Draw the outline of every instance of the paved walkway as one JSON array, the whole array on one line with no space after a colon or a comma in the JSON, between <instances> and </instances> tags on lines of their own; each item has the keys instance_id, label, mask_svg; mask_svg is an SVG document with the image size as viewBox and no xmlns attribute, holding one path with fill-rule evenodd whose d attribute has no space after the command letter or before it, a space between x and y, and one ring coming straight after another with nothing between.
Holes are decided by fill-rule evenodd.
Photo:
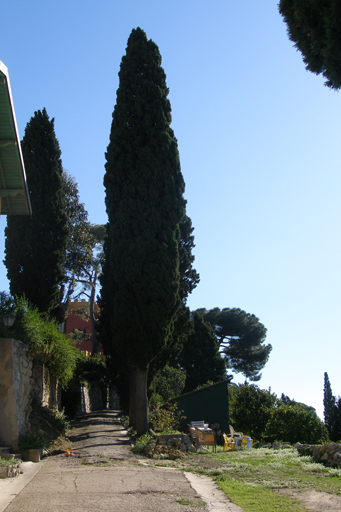
<instances>
[{"instance_id":1,"label":"paved walkway","mask_svg":"<svg viewBox=\"0 0 341 512\"><path fill-rule=\"evenodd\" d=\"M206 510L217 512L244 512L240 508L228 501L224 493L218 490L210 478L187 474L175 469L154 468L143 465L130 451L129 440L119 422L118 411L103 411L85 416L72 433L73 445L77 456L68 458L62 455L50 457L38 464L24 463L24 474L13 479L8 479L0 490L0 511L13 512L100 512L104 511L137 512L203 512L202 501L206 503Z\"/></svg>"}]
</instances>

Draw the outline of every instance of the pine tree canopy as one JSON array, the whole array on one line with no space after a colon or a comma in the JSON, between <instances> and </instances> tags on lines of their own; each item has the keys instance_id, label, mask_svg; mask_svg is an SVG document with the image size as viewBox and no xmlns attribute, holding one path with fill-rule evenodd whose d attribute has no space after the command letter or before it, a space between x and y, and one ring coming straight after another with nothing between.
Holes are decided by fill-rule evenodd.
<instances>
[{"instance_id":1,"label":"pine tree canopy","mask_svg":"<svg viewBox=\"0 0 341 512\"><path fill-rule=\"evenodd\" d=\"M302 53L306 69L316 74L322 74L327 79L325 85L331 88L338 89L341 87L341 42L340 35L341 13L341 4L339 0L280 0L279 5L279 11L287 25L289 39L295 43L295 47Z\"/></svg>"},{"instance_id":2,"label":"pine tree canopy","mask_svg":"<svg viewBox=\"0 0 341 512\"><path fill-rule=\"evenodd\" d=\"M184 183L180 167L177 143L170 125L171 111L165 74L161 64L161 56L155 43L147 38L143 30L137 28L132 31L120 67L116 106L114 110L109 144L106 155L106 171L104 179L108 220L105 248L105 261L102 277L102 323L111 322L102 329L102 341L109 352L115 351L127 364L146 370L149 364L166 346L172 332L174 317L180 305L179 284L179 264L180 224L185 214Z\"/></svg>"},{"instance_id":3,"label":"pine tree canopy","mask_svg":"<svg viewBox=\"0 0 341 512\"><path fill-rule=\"evenodd\" d=\"M62 173L61 154L54 130L54 119L50 120L45 109L41 111L37 111L26 126L24 138L21 143L32 207L32 218L17 216L8 216L5 232L6 239L5 246L5 258L4 262L7 268L7 275L10 282L10 291L13 296L20 296L24 294L29 302L38 307L40 312L48 312L59 301L59 285L63 278L63 264L65 260L68 235L67 216L65 210L65 194Z\"/></svg>"},{"instance_id":4,"label":"pine tree canopy","mask_svg":"<svg viewBox=\"0 0 341 512\"><path fill-rule=\"evenodd\" d=\"M267 330L255 315L249 314L238 308L215 308L208 311L205 309L196 310L203 316L205 320L211 324L218 339L219 345L225 355L227 369L231 369L236 373L240 372L247 378L257 382L261 377L260 370L265 366L272 348L270 344L264 345Z\"/></svg>"}]
</instances>

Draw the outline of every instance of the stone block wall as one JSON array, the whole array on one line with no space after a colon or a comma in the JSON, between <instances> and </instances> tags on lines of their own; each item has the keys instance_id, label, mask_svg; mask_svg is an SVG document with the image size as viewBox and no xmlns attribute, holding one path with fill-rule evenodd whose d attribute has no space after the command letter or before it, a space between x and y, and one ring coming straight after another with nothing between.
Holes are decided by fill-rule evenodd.
<instances>
[{"instance_id":1,"label":"stone block wall","mask_svg":"<svg viewBox=\"0 0 341 512\"><path fill-rule=\"evenodd\" d=\"M18 437L29 429L29 415L31 411L31 407L30 394L32 382L32 358L26 345L17 340L6 338L0 338L0 351L1 355L0 362L0 441L3 446L11 447L14 451L18 451Z\"/></svg>"},{"instance_id":2,"label":"stone block wall","mask_svg":"<svg viewBox=\"0 0 341 512\"><path fill-rule=\"evenodd\" d=\"M30 426L29 423L29 416L32 410L30 394L32 385L32 373L33 359L26 345L19 341L13 340L12 348L13 360L13 370L16 408L18 436L26 433Z\"/></svg>"},{"instance_id":3,"label":"stone block wall","mask_svg":"<svg viewBox=\"0 0 341 512\"><path fill-rule=\"evenodd\" d=\"M57 405L60 410L61 406L61 386L56 378L51 374L46 366L42 362L34 360L33 362L32 375L32 386L31 395L34 400L43 406L45 406L51 409Z\"/></svg>"}]
</instances>

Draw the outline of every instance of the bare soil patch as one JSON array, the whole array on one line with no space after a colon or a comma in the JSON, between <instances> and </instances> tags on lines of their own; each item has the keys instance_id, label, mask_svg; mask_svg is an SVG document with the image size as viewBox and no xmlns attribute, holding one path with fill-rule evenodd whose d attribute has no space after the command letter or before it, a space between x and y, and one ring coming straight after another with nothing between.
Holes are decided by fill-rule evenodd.
<instances>
[{"instance_id":1,"label":"bare soil patch","mask_svg":"<svg viewBox=\"0 0 341 512\"><path fill-rule=\"evenodd\" d=\"M302 502L307 509L316 512L341 512L341 496L336 495L323 492L316 491L311 489L297 490L299 489L284 489L277 491L280 494L289 496Z\"/></svg>"}]
</instances>

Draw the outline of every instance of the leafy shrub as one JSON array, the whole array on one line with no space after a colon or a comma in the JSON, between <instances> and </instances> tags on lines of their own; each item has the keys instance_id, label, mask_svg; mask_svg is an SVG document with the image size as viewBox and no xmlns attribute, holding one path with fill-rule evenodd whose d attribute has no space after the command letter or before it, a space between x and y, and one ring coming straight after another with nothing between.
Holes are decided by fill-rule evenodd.
<instances>
[{"instance_id":1,"label":"leafy shrub","mask_svg":"<svg viewBox=\"0 0 341 512\"><path fill-rule=\"evenodd\" d=\"M150 389L162 397L164 402L167 402L171 399L181 394L185 386L186 374L184 370L171 367L167 365L164 368L157 372L153 379Z\"/></svg>"},{"instance_id":2,"label":"leafy shrub","mask_svg":"<svg viewBox=\"0 0 341 512\"><path fill-rule=\"evenodd\" d=\"M38 311L38 309L30 305L24 297L15 300L15 310L16 320L11 330L11 336L21 341L27 345L35 359L42 361L60 381L64 387L72 378L79 352L78 351L71 340L58 330L57 323Z\"/></svg>"},{"instance_id":3,"label":"leafy shrub","mask_svg":"<svg viewBox=\"0 0 341 512\"><path fill-rule=\"evenodd\" d=\"M32 431L30 431L25 434L20 436L18 442L19 449L23 451L28 451L26 450L32 449L47 448L48 444L43 436L40 432Z\"/></svg>"},{"instance_id":4,"label":"leafy shrub","mask_svg":"<svg viewBox=\"0 0 341 512\"><path fill-rule=\"evenodd\" d=\"M240 431L249 436L260 441L271 413L275 408L277 401L277 396L269 391L260 389L256 384L244 384L236 386L230 386L229 391L229 410L231 423L236 431Z\"/></svg>"},{"instance_id":5,"label":"leafy shrub","mask_svg":"<svg viewBox=\"0 0 341 512\"><path fill-rule=\"evenodd\" d=\"M69 421L65 413L64 407L61 411L59 411L57 406L56 406L52 409L53 417L53 425L59 432L64 433L69 429L70 422Z\"/></svg>"},{"instance_id":6,"label":"leafy shrub","mask_svg":"<svg viewBox=\"0 0 341 512\"><path fill-rule=\"evenodd\" d=\"M165 406L161 407L157 407L150 415L150 422L155 432L166 434L172 433L180 428L181 420L185 418L179 410L176 403L170 403Z\"/></svg>"},{"instance_id":7,"label":"leafy shrub","mask_svg":"<svg viewBox=\"0 0 341 512\"><path fill-rule=\"evenodd\" d=\"M136 440L135 446L133 447L132 452L135 453L144 453L146 446L151 443L154 439L149 433L146 433Z\"/></svg>"},{"instance_id":8,"label":"leafy shrub","mask_svg":"<svg viewBox=\"0 0 341 512\"><path fill-rule=\"evenodd\" d=\"M278 440L294 444L297 442L304 444L320 444L328 441L329 438L327 429L315 412L299 404L293 405L281 405L272 411L268 420L264 434L264 438L271 442Z\"/></svg>"},{"instance_id":9,"label":"leafy shrub","mask_svg":"<svg viewBox=\"0 0 341 512\"><path fill-rule=\"evenodd\" d=\"M149 401L149 407L152 414L156 409L160 409L165 402L163 398L160 394L154 392L150 400Z\"/></svg>"}]
</instances>

